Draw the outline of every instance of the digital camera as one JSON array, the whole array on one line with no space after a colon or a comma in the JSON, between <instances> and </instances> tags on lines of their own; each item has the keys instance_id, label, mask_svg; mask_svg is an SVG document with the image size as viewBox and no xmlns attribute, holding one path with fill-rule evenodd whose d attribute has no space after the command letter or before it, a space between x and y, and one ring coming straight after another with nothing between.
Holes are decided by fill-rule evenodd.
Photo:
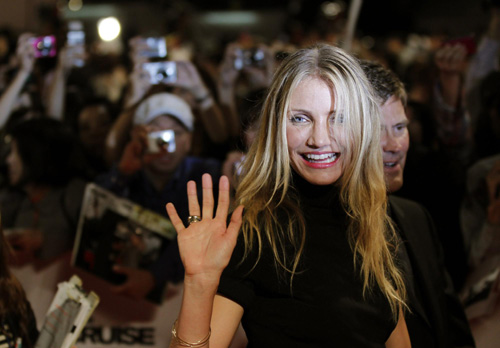
<instances>
[{"instance_id":1,"label":"digital camera","mask_svg":"<svg viewBox=\"0 0 500 348\"><path fill-rule=\"evenodd\" d=\"M256 48L250 49L238 49L236 52L236 57L234 63L235 69L240 70L246 66L250 66L263 67L264 65L264 59L265 55L263 50Z\"/></svg>"},{"instance_id":2,"label":"digital camera","mask_svg":"<svg viewBox=\"0 0 500 348\"><path fill-rule=\"evenodd\" d=\"M158 131L152 132L147 134L148 146L148 152L155 153L161 152L161 148L165 148L166 152L171 153L175 152L176 148L175 137L175 132L172 130L164 130L162 131Z\"/></svg>"},{"instance_id":3,"label":"digital camera","mask_svg":"<svg viewBox=\"0 0 500 348\"><path fill-rule=\"evenodd\" d=\"M149 73L150 77L150 83L154 85L165 83L171 83L177 81L177 69L175 61L166 61L164 62L148 62L143 64L143 68Z\"/></svg>"},{"instance_id":4,"label":"digital camera","mask_svg":"<svg viewBox=\"0 0 500 348\"><path fill-rule=\"evenodd\" d=\"M56 41L55 36L51 35L47 36L43 36L34 38L30 41L35 49L35 58L46 57L54 57L56 54Z\"/></svg>"},{"instance_id":5,"label":"digital camera","mask_svg":"<svg viewBox=\"0 0 500 348\"><path fill-rule=\"evenodd\" d=\"M139 44L140 48L139 55L150 58L165 58L167 55L167 50L166 39L163 37L148 37L141 40Z\"/></svg>"}]
</instances>

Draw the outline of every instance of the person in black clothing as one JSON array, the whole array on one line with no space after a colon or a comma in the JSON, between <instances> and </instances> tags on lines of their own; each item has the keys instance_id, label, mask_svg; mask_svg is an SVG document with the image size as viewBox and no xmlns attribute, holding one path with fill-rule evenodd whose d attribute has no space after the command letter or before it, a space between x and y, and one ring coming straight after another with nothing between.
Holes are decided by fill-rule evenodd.
<instances>
[{"instance_id":1,"label":"person in black clothing","mask_svg":"<svg viewBox=\"0 0 500 348\"><path fill-rule=\"evenodd\" d=\"M179 316L172 329L171 347L192 346L228 346L241 321L251 347L411 347L403 313L406 292L402 274L396 265L394 228L387 214L387 200L380 147L380 113L368 81L357 60L338 48L327 45L318 45L290 54L276 71L260 115L257 135L242 165L241 180L236 191L236 207L227 225L229 205L229 181L224 175L220 180L218 205L214 217L214 201L210 175L203 176L203 205L198 204L194 182L188 183L190 224L185 227L173 204L167 203L167 211L178 233L179 249L185 269L184 294Z\"/></svg>"},{"instance_id":2,"label":"person in black clothing","mask_svg":"<svg viewBox=\"0 0 500 348\"><path fill-rule=\"evenodd\" d=\"M408 294L408 305L410 309L406 314L406 322L413 347L474 347L474 341L462 306L454 291L452 282L445 268L440 243L436 233L433 221L426 209L416 202L390 195L389 202L390 214L397 226L398 233L402 241L399 255L404 263ZM406 94L403 84L395 74L378 63L370 61L362 61L362 67L375 90L381 109L383 130L381 140L385 176L389 193L397 192L403 186L403 173L410 142L408 127L408 120L405 114Z\"/></svg>"}]
</instances>

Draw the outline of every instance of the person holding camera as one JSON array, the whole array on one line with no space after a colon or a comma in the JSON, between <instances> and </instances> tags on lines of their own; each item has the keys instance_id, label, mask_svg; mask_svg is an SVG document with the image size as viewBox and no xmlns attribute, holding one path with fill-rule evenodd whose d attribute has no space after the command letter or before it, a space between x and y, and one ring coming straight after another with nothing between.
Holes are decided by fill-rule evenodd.
<instances>
[{"instance_id":1,"label":"person holding camera","mask_svg":"<svg viewBox=\"0 0 500 348\"><path fill-rule=\"evenodd\" d=\"M133 126L131 139L127 144L119 161L108 173L97 178L96 183L115 193L159 214L166 215L164 208L164 201L175 201L183 220L188 221L188 205L185 189L187 183L190 179L201 184L201 174L208 172L215 176L220 175L220 162L216 160L189 156L194 128L194 116L188 103L182 97L169 93L164 92L151 95L139 104L133 115ZM153 289L161 288L168 281L177 282L183 279L183 270L178 251L177 243L173 240L159 260L149 271L122 267L116 267L115 272L127 274L127 281L113 290L117 292L140 298L145 296Z\"/></svg>"},{"instance_id":2,"label":"person holding camera","mask_svg":"<svg viewBox=\"0 0 500 348\"><path fill-rule=\"evenodd\" d=\"M151 62L149 56L166 59L165 57L155 57L160 53L145 53L150 51L144 43L144 38L137 37L130 40L130 53L133 64L133 69L129 76L129 85L125 98L123 110L109 131L106 141L105 153L106 161L111 164L119 159L129 139L129 134L133 124L134 113L137 106L147 94L165 90L182 96L188 103L195 118L195 123L199 122L201 127L196 127L197 138L206 135L213 144L224 144L228 138L227 122L216 101L194 64L189 61L170 61L166 60Z\"/></svg>"},{"instance_id":3,"label":"person holding camera","mask_svg":"<svg viewBox=\"0 0 500 348\"><path fill-rule=\"evenodd\" d=\"M16 52L17 63L18 63L17 71L14 77L8 84L8 86L5 91L1 94L0 101L0 129L6 125L10 118L12 113L17 110L32 110L34 105L31 95L27 92L26 87L28 80L32 75L34 70L36 59L36 50L32 43L35 37L35 35L31 33L24 33L19 36L17 43Z\"/></svg>"},{"instance_id":4,"label":"person holding camera","mask_svg":"<svg viewBox=\"0 0 500 348\"><path fill-rule=\"evenodd\" d=\"M240 137L242 126L242 116L240 112L240 104L245 102L247 96L257 91L265 89L269 87L275 67L275 62L271 51L269 47L263 44L246 47L236 42L227 45L225 51L223 60L219 68L219 75L217 87L221 108L225 113L229 123L229 132L232 137Z\"/></svg>"}]
</instances>

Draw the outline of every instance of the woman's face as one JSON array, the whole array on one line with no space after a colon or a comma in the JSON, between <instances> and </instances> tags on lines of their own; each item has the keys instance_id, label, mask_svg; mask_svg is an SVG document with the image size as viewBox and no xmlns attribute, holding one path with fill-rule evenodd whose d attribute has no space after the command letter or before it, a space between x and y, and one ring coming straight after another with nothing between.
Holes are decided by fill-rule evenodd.
<instances>
[{"instance_id":1,"label":"woman's face","mask_svg":"<svg viewBox=\"0 0 500 348\"><path fill-rule=\"evenodd\" d=\"M300 83L291 96L290 109L287 115L286 130L289 154L292 166L296 172L309 182L316 185L328 185L337 181L343 173L343 159L342 155L344 140L342 134L342 123L335 121L335 104L333 91L324 81L316 77L309 77Z\"/></svg>"},{"instance_id":2,"label":"woman's face","mask_svg":"<svg viewBox=\"0 0 500 348\"><path fill-rule=\"evenodd\" d=\"M6 163L8 167L9 181L11 185L18 185L21 180L23 173L23 165L21 157L20 157L16 141L12 140L11 144L11 148L9 154L6 159Z\"/></svg>"}]
</instances>

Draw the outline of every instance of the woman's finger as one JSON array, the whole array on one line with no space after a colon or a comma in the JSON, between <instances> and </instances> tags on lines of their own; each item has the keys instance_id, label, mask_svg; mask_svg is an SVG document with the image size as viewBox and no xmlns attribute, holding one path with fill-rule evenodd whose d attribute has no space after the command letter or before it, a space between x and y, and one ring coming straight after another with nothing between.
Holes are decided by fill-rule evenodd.
<instances>
[{"instance_id":1,"label":"woman's finger","mask_svg":"<svg viewBox=\"0 0 500 348\"><path fill-rule=\"evenodd\" d=\"M198 200L196 184L194 181L189 181L187 185L188 204L189 212L191 216L195 215L201 217L201 213L199 204Z\"/></svg>"},{"instance_id":2,"label":"woman's finger","mask_svg":"<svg viewBox=\"0 0 500 348\"><path fill-rule=\"evenodd\" d=\"M227 233L234 243L236 243L236 242L240 228L242 224L242 220L243 210L244 209L243 205L239 205L234 211L231 216L231 219L227 229Z\"/></svg>"},{"instance_id":3,"label":"woman's finger","mask_svg":"<svg viewBox=\"0 0 500 348\"><path fill-rule=\"evenodd\" d=\"M219 191L218 204L216 213L216 217L222 218L222 219L226 220L228 212L230 199L229 200L230 188L229 181L227 177L225 176L221 176L219 183Z\"/></svg>"},{"instance_id":4,"label":"woman's finger","mask_svg":"<svg viewBox=\"0 0 500 348\"><path fill-rule=\"evenodd\" d=\"M203 200L202 214L203 218L213 218L214 199L213 196L213 186L211 176L205 172L202 177Z\"/></svg>"},{"instance_id":5,"label":"woman's finger","mask_svg":"<svg viewBox=\"0 0 500 348\"><path fill-rule=\"evenodd\" d=\"M185 228L185 227L176 210L174 205L171 203L167 203L166 206L166 210L169 217L172 223L178 234L182 232Z\"/></svg>"}]
</instances>

